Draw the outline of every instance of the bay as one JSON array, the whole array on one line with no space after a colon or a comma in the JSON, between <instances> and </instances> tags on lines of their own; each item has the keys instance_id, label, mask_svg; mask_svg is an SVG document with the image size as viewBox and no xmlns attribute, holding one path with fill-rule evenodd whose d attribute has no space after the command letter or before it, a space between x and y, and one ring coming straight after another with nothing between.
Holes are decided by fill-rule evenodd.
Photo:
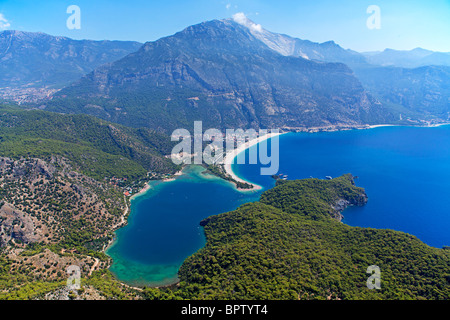
<instances>
[{"instance_id":1,"label":"bay","mask_svg":"<svg viewBox=\"0 0 450 320\"><path fill-rule=\"evenodd\" d=\"M343 223L353 226L398 230L412 234L430 246L441 247L450 243L450 125L432 128L410 127L380 127L368 130L354 130L334 132L306 133L290 133L280 136L280 153L279 172L292 179L337 177L348 172L358 177L355 183L365 189L370 199L364 207L350 207L344 211ZM261 164L232 164L233 171L241 178L263 186L262 190L250 192L240 192L230 183L213 176L203 173L204 169L198 166L190 166L175 181L165 182L157 181L151 182L151 190L132 201L131 212L127 225L116 232L116 240L106 253L114 259L110 270L121 280L132 285L158 286L171 284L177 281L177 271L185 259L205 245L205 236L198 222L209 216L233 210L243 203L258 200L261 192L276 185L274 178L260 175Z\"/></svg>"},{"instance_id":2,"label":"bay","mask_svg":"<svg viewBox=\"0 0 450 320\"><path fill-rule=\"evenodd\" d=\"M439 247L450 246L450 125L436 127L380 127L367 130L354 130L334 132L304 133L288 133L280 137L280 173L288 175L288 179L301 179L313 177L323 179L327 176L336 177L349 172L358 177L355 181L358 186L365 188L369 198L368 203L362 207L350 207L343 212L344 217L343 222L352 226L369 227L402 231L414 235L430 246ZM260 175L258 165L234 165L233 170L239 177L259 184L265 187L270 187L272 182L270 177Z\"/></svg>"},{"instance_id":3,"label":"bay","mask_svg":"<svg viewBox=\"0 0 450 320\"><path fill-rule=\"evenodd\" d=\"M110 270L117 278L130 285L137 286L160 286L173 284L178 281L177 274L178 270L184 260L206 244L203 230L199 224L201 220L209 216L233 210L243 203L258 200L260 193L253 192L241 193L230 183L209 174L204 173L205 169L199 166L191 166L183 170L183 175L179 176L173 181L162 182L158 181L150 181L150 188L146 193L135 198L131 202L131 212L126 226L116 231L116 238L113 244L106 252L113 260Z\"/></svg>"}]
</instances>

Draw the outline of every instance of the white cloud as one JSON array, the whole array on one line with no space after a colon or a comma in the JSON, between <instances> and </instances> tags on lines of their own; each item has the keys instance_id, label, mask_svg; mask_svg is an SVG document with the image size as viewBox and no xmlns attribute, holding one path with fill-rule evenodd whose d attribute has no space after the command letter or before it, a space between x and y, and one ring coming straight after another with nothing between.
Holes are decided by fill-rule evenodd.
<instances>
[{"instance_id":1,"label":"white cloud","mask_svg":"<svg viewBox=\"0 0 450 320\"><path fill-rule=\"evenodd\" d=\"M232 16L234 21L240 24L242 24L244 25L247 21L248 20L246 16L243 12L239 12L237 13Z\"/></svg>"},{"instance_id":2,"label":"white cloud","mask_svg":"<svg viewBox=\"0 0 450 320\"><path fill-rule=\"evenodd\" d=\"M229 10L231 6L231 5L229 2L226 6L226 9Z\"/></svg>"},{"instance_id":3,"label":"white cloud","mask_svg":"<svg viewBox=\"0 0 450 320\"><path fill-rule=\"evenodd\" d=\"M233 20L238 23L245 26L251 30L251 31L258 32L262 32L263 30L261 25L260 24L256 24L252 21L246 17L246 16L243 12L239 12L233 15Z\"/></svg>"},{"instance_id":4,"label":"white cloud","mask_svg":"<svg viewBox=\"0 0 450 320\"><path fill-rule=\"evenodd\" d=\"M0 13L0 30L6 29L10 27L11 26L8 20L6 19L2 13Z\"/></svg>"},{"instance_id":5,"label":"white cloud","mask_svg":"<svg viewBox=\"0 0 450 320\"><path fill-rule=\"evenodd\" d=\"M262 26L259 24L254 24L254 22L251 26L251 28L253 31L262 32Z\"/></svg>"}]
</instances>

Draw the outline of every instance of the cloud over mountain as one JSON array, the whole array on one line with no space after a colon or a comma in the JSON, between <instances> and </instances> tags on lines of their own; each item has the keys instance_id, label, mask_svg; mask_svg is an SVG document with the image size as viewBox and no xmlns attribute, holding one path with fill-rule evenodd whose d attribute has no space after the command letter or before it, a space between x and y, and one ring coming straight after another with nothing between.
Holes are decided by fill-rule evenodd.
<instances>
[{"instance_id":1,"label":"cloud over mountain","mask_svg":"<svg viewBox=\"0 0 450 320\"><path fill-rule=\"evenodd\" d=\"M9 28L11 25L9 21L5 18L4 14L0 13L0 30L3 30Z\"/></svg>"}]
</instances>

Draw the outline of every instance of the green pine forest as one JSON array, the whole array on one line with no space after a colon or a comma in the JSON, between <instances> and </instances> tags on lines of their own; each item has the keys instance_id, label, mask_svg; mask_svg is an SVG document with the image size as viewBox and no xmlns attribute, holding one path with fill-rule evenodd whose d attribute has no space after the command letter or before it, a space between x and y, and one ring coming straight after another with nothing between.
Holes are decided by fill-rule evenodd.
<instances>
[{"instance_id":1,"label":"green pine forest","mask_svg":"<svg viewBox=\"0 0 450 320\"><path fill-rule=\"evenodd\" d=\"M95 179L100 180L113 177L134 179L145 177L149 171L160 173L173 173L179 168L173 164L171 160L163 157L171 152L173 145L168 136L149 129L134 129L122 126L98 119L92 116L61 114L37 110L25 110L12 106L0 106L0 155L4 157L17 158L25 157L46 159L55 154L66 158L83 173Z\"/></svg>"}]
</instances>

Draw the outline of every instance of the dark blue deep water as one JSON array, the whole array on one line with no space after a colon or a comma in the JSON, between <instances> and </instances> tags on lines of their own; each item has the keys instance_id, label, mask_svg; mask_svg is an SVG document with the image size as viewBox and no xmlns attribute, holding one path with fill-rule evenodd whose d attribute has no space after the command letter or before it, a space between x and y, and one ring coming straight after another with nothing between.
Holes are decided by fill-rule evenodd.
<instances>
[{"instance_id":1,"label":"dark blue deep water","mask_svg":"<svg viewBox=\"0 0 450 320\"><path fill-rule=\"evenodd\" d=\"M344 223L355 226L394 229L412 234L430 246L441 247L450 243L450 125L433 128L401 127L381 127L368 130L358 130L323 133L291 133L280 136L280 159L279 172L288 175L288 179L338 177L346 172L358 177L355 184L366 189L370 201L363 207L352 207L344 211ZM242 178L263 186L263 190L256 192L239 192L229 182L201 173L202 169L194 166L186 169L185 174L170 182L153 182L151 191L133 200L128 225L116 232L116 242L107 252L114 260L111 270L119 279L133 285L162 285L172 283L177 280L177 272L184 259L205 245L205 239L199 222L206 217L235 209L242 203L258 200L261 192L275 184L271 176L260 176L260 165L235 165L232 169Z\"/></svg>"},{"instance_id":2,"label":"dark blue deep water","mask_svg":"<svg viewBox=\"0 0 450 320\"><path fill-rule=\"evenodd\" d=\"M381 127L368 130L359 130L317 133L289 133L280 137L280 173L287 174L289 179L337 177L348 172L358 177L356 185L365 188L370 201L363 207L352 207L344 211L344 223L353 226L370 227L396 230L411 233L430 246L439 247L450 244L450 126L428 128L414 127ZM257 165L234 165L233 170L241 177L268 187L272 182L269 177L260 176Z\"/></svg>"}]
</instances>

